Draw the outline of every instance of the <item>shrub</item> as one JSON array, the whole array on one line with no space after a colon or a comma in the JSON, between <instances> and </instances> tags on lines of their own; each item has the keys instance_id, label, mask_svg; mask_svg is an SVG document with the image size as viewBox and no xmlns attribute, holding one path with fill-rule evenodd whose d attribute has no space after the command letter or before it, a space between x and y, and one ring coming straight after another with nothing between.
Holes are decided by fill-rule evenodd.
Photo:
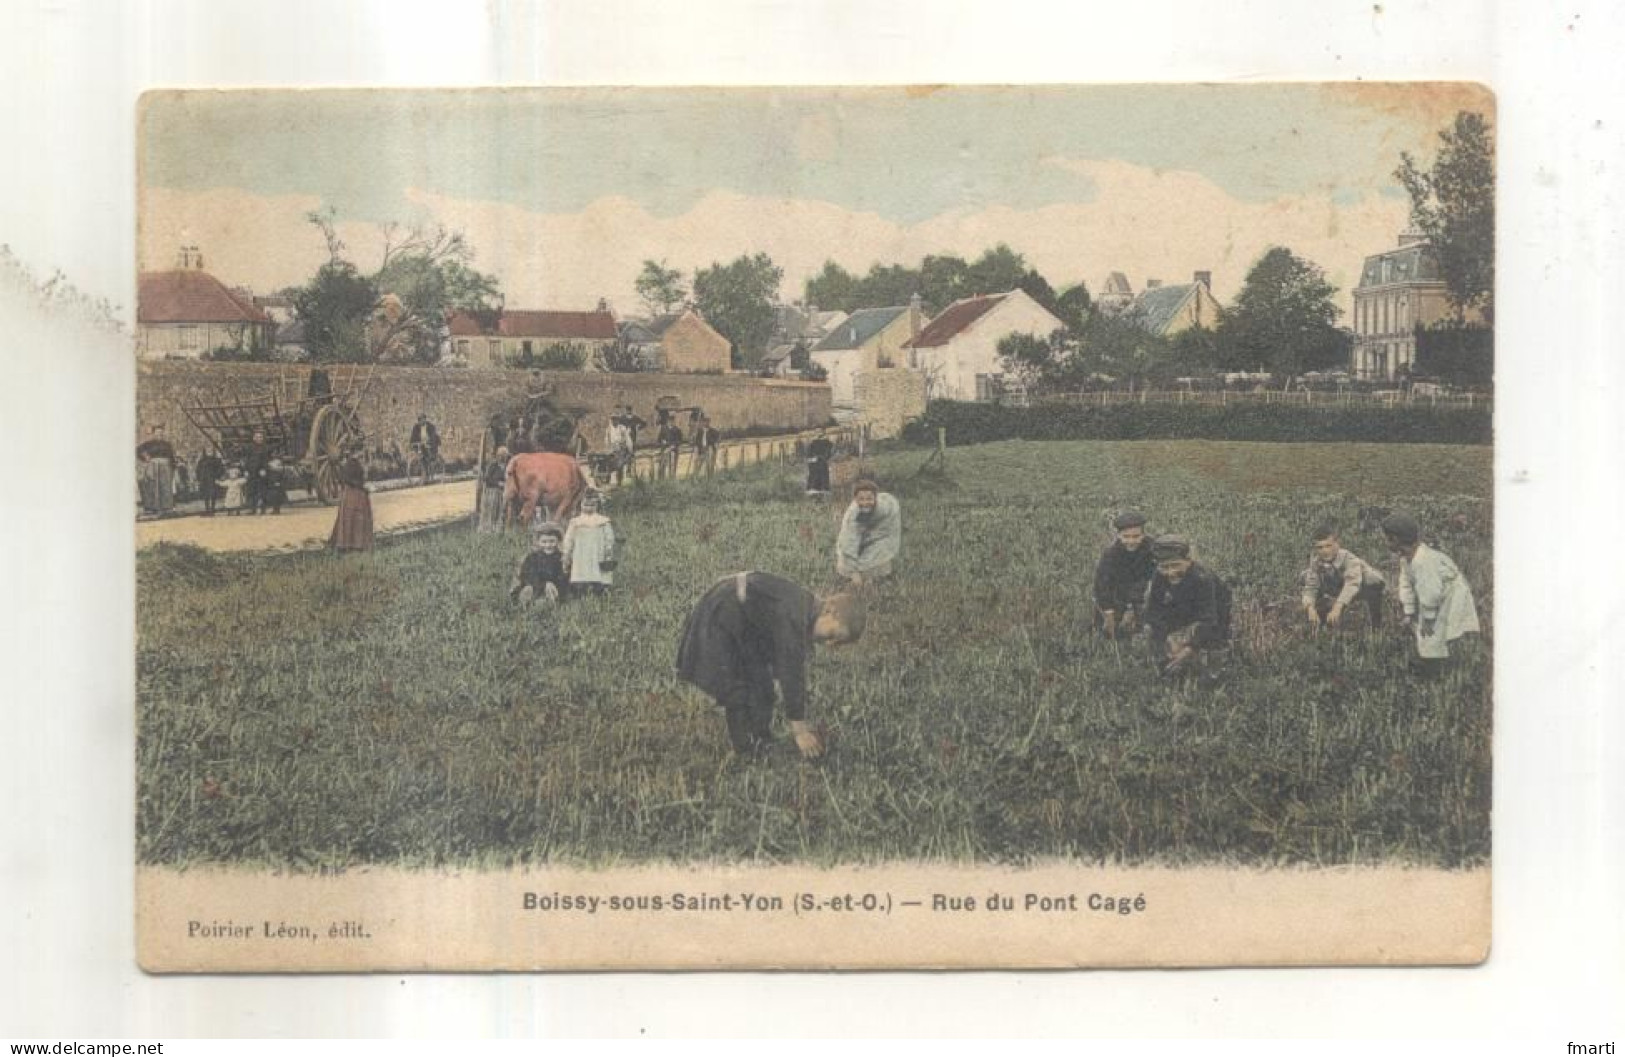
<instances>
[{"instance_id":1,"label":"shrub","mask_svg":"<svg viewBox=\"0 0 1625 1057\"><path fill-rule=\"evenodd\" d=\"M962 445L1014 439L1045 440L1197 439L1286 442L1353 442L1491 444L1492 416L1487 408L1437 408L1412 406L1389 408L1252 404L1212 405L1134 404L1016 407L991 404L932 400L924 417L905 426L904 439L910 443L934 444L937 427L945 427L950 444Z\"/></svg>"}]
</instances>

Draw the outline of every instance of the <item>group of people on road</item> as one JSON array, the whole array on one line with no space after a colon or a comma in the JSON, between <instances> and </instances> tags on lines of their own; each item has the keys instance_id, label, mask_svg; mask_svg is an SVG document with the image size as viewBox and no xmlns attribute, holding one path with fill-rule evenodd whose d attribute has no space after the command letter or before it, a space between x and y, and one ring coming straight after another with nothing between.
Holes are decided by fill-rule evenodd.
<instances>
[{"instance_id":1,"label":"group of people on road","mask_svg":"<svg viewBox=\"0 0 1625 1057\"><path fill-rule=\"evenodd\" d=\"M166 517L175 514L179 503L194 500L202 501L202 516L211 517L217 513L238 514L279 514L288 501L287 468L266 440L264 431L255 430L248 448L229 464L214 450L204 451L191 463L178 455L162 424L151 427L148 438L136 447L138 493L142 514L147 517Z\"/></svg>"}]
</instances>

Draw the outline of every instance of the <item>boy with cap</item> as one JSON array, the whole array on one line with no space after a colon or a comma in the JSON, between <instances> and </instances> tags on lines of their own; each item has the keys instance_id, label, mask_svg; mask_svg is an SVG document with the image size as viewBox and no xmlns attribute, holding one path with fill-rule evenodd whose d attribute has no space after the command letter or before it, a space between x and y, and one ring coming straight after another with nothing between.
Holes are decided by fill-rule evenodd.
<instances>
[{"instance_id":1,"label":"boy with cap","mask_svg":"<svg viewBox=\"0 0 1625 1057\"><path fill-rule=\"evenodd\" d=\"M532 539L532 550L525 556L516 572L510 588L510 597L524 605L543 599L556 604L564 595L568 582L560 545L562 533L556 524L548 523L538 527Z\"/></svg>"},{"instance_id":2,"label":"boy with cap","mask_svg":"<svg viewBox=\"0 0 1625 1057\"><path fill-rule=\"evenodd\" d=\"M1382 623L1382 608L1386 581L1376 568L1342 547L1337 531L1329 525L1322 525L1313 532L1311 555L1302 579L1302 603L1311 626L1339 627L1344 612L1351 603L1359 602L1366 607L1369 627L1378 628Z\"/></svg>"},{"instance_id":3,"label":"boy with cap","mask_svg":"<svg viewBox=\"0 0 1625 1057\"><path fill-rule=\"evenodd\" d=\"M1097 564L1094 583L1094 626L1106 639L1132 635L1155 569L1150 540L1145 531L1146 517L1138 511L1120 513L1112 522L1117 537L1103 552Z\"/></svg>"},{"instance_id":4,"label":"boy with cap","mask_svg":"<svg viewBox=\"0 0 1625 1057\"><path fill-rule=\"evenodd\" d=\"M1414 629L1419 658L1425 671L1434 671L1450 656L1449 644L1469 633L1478 633L1480 627L1470 586L1450 557L1421 543L1419 522L1409 514L1396 513L1384 519L1381 526L1389 547L1401 557L1399 591L1406 626Z\"/></svg>"},{"instance_id":5,"label":"boy with cap","mask_svg":"<svg viewBox=\"0 0 1625 1057\"><path fill-rule=\"evenodd\" d=\"M1182 673L1195 661L1207 664L1212 651L1228 648L1231 632L1232 590L1216 575L1194 560L1192 545L1185 537L1170 534L1158 537L1150 547L1157 568L1147 592L1145 615L1153 661L1166 677Z\"/></svg>"},{"instance_id":6,"label":"boy with cap","mask_svg":"<svg viewBox=\"0 0 1625 1057\"><path fill-rule=\"evenodd\" d=\"M839 594L823 600L787 579L767 573L743 572L719 579L698 601L684 623L677 655L677 677L711 695L724 710L729 738L735 751L742 756L758 755L772 744L770 728L777 681L792 734L802 755L811 759L824 753L822 738L806 718L807 663L815 642L842 644L857 641L865 627L865 610L855 594Z\"/></svg>"}]
</instances>

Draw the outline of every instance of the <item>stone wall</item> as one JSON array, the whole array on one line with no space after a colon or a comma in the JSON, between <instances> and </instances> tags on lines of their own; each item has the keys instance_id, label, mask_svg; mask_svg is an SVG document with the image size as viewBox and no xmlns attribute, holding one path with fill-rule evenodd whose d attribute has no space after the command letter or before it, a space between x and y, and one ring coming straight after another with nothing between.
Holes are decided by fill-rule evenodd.
<instances>
[{"instance_id":1,"label":"stone wall","mask_svg":"<svg viewBox=\"0 0 1625 1057\"><path fill-rule=\"evenodd\" d=\"M897 436L905 423L924 414L926 406L926 377L921 371L898 367L859 371L855 378L856 401L860 411L860 420L869 426L871 438L884 439Z\"/></svg>"},{"instance_id":2,"label":"stone wall","mask_svg":"<svg viewBox=\"0 0 1625 1057\"><path fill-rule=\"evenodd\" d=\"M550 387L556 405L583 414L581 428L594 448L601 448L612 407L625 404L653 424L656 402L669 396L679 406L701 406L719 430L768 429L786 432L818 427L830 421L830 391L826 384L760 379L742 375L703 375L655 373L535 372ZM534 372L480 369L379 367L360 402L360 416L372 446L405 445L417 414L426 412L440 430L443 456L449 461L476 458L485 426L494 410L523 401ZM207 443L182 412L181 406L223 405L263 399L271 392L295 398L304 393L311 368L297 365L156 361L137 364L137 406L139 435L144 437L150 425L162 424L181 453L195 456ZM334 390L341 392L366 377L364 368L327 367Z\"/></svg>"}]
</instances>

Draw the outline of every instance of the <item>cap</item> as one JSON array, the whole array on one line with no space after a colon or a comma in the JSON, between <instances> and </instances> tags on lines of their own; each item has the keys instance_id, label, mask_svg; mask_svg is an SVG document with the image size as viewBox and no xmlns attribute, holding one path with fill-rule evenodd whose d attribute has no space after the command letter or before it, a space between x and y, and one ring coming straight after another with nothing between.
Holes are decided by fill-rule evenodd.
<instances>
[{"instance_id":1,"label":"cap","mask_svg":"<svg viewBox=\"0 0 1625 1057\"><path fill-rule=\"evenodd\" d=\"M1152 556L1156 560L1188 559L1191 553L1192 545L1186 537L1175 534L1168 534L1158 537L1152 542L1151 549Z\"/></svg>"},{"instance_id":2,"label":"cap","mask_svg":"<svg viewBox=\"0 0 1625 1057\"><path fill-rule=\"evenodd\" d=\"M1418 542L1420 538L1420 525L1413 516L1403 513L1395 513L1384 519L1380 525L1384 534L1402 544L1410 544Z\"/></svg>"},{"instance_id":3,"label":"cap","mask_svg":"<svg viewBox=\"0 0 1625 1057\"><path fill-rule=\"evenodd\" d=\"M1137 511L1127 511L1118 515L1112 522L1113 528L1119 531L1133 527L1143 527L1147 521L1146 516Z\"/></svg>"},{"instance_id":4,"label":"cap","mask_svg":"<svg viewBox=\"0 0 1625 1057\"><path fill-rule=\"evenodd\" d=\"M562 538L563 533L560 527L556 523L549 522L541 525L534 530L533 537L552 536L556 538Z\"/></svg>"}]
</instances>

